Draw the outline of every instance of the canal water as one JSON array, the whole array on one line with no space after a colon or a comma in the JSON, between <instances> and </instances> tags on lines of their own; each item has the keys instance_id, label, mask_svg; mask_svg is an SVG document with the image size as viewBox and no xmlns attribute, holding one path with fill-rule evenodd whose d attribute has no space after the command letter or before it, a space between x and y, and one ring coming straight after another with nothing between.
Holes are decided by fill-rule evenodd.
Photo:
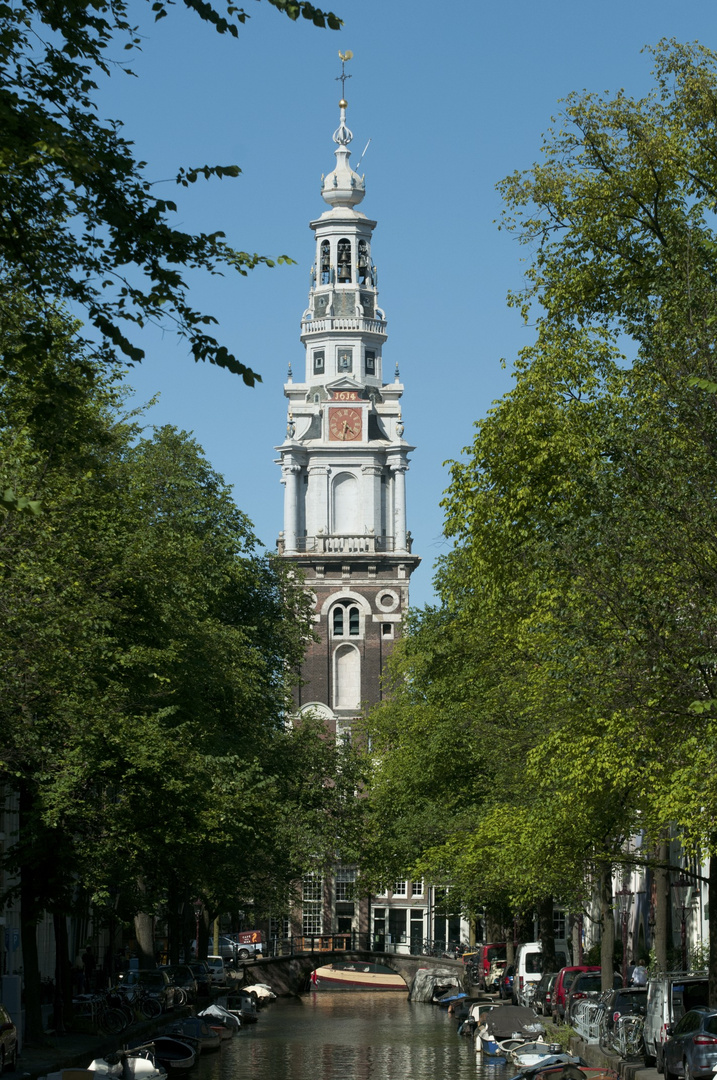
<instances>
[{"instance_id":1,"label":"canal water","mask_svg":"<svg viewBox=\"0 0 717 1080\"><path fill-rule=\"evenodd\" d=\"M457 1021L445 1010L429 1004L409 1002L403 995L394 993L312 990L300 998L279 999L260 1012L258 1024L247 1026L218 1053L202 1056L193 1075L198 1080L502 1080L511 1074L502 1066L483 1066L473 1049L473 1039L457 1036Z\"/></svg>"}]
</instances>

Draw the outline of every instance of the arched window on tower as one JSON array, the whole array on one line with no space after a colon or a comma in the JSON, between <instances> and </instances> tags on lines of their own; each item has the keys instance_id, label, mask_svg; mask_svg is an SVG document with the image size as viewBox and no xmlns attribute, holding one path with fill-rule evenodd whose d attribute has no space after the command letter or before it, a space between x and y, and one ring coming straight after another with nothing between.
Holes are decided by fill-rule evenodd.
<instances>
[{"instance_id":1,"label":"arched window on tower","mask_svg":"<svg viewBox=\"0 0 717 1080\"><path fill-rule=\"evenodd\" d=\"M338 241L337 250L337 279L339 283L350 283L352 279L351 268L351 243L347 238L343 238Z\"/></svg>"},{"instance_id":2,"label":"arched window on tower","mask_svg":"<svg viewBox=\"0 0 717 1080\"><path fill-rule=\"evenodd\" d=\"M331 620L332 633L334 637L341 637L345 636L356 637L361 636L361 620L359 607L353 602L349 600L341 600L332 608Z\"/></svg>"},{"instance_id":3,"label":"arched window on tower","mask_svg":"<svg viewBox=\"0 0 717 1080\"><path fill-rule=\"evenodd\" d=\"M361 239L358 244L358 255L357 259L358 273L358 279L360 284L373 284L370 269L370 254L367 242Z\"/></svg>"},{"instance_id":4,"label":"arched window on tower","mask_svg":"<svg viewBox=\"0 0 717 1080\"><path fill-rule=\"evenodd\" d=\"M333 632L334 636L343 636L344 630L344 610L343 606L339 604L333 610Z\"/></svg>"},{"instance_id":5,"label":"arched window on tower","mask_svg":"<svg viewBox=\"0 0 717 1080\"><path fill-rule=\"evenodd\" d=\"M320 271L319 280L322 285L330 284L331 280L330 253L330 246L328 240L323 240L321 244L320 253Z\"/></svg>"}]
</instances>

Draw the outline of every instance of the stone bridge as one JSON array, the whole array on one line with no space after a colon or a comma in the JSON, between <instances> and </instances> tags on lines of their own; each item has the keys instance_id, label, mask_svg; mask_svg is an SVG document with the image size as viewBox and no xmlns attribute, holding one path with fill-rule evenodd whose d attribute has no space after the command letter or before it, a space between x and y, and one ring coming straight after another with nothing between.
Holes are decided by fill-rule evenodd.
<instances>
[{"instance_id":1,"label":"stone bridge","mask_svg":"<svg viewBox=\"0 0 717 1080\"><path fill-rule=\"evenodd\" d=\"M282 996L299 994L307 987L312 971L320 967L336 962L378 963L389 968L404 979L410 997L423 1000L430 1000L433 987L443 985L468 989L465 967L460 960L420 955L409 955L362 950L342 949L333 951L299 952L284 956L262 958L237 964L237 972L230 977L242 986L258 982L268 984L275 993ZM422 985L426 983L431 989L427 997L422 990L419 998L416 977L419 971L426 972L419 981Z\"/></svg>"}]
</instances>

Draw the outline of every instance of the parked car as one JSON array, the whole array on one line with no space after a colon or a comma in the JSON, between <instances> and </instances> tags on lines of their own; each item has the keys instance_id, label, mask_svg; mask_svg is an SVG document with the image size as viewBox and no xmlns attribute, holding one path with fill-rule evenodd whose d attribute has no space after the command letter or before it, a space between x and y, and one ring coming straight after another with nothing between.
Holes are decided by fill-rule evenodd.
<instances>
[{"instance_id":1,"label":"parked car","mask_svg":"<svg viewBox=\"0 0 717 1080\"><path fill-rule=\"evenodd\" d=\"M526 987L528 983L538 983L542 975L543 962L542 949L542 943L538 941L520 945L515 960L516 969L512 987L512 1003L516 1005L520 1003ZM569 958L568 946L565 940L555 939L555 957L557 965L561 967L567 965Z\"/></svg>"},{"instance_id":2,"label":"parked car","mask_svg":"<svg viewBox=\"0 0 717 1080\"><path fill-rule=\"evenodd\" d=\"M188 965L190 968L197 984L197 991L200 996L205 996L209 994L212 980L207 963L194 961Z\"/></svg>"},{"instance_id":3,"label":"parked car","mask_svg":"<svg viewBox=\"0 0 717 1080\"><path fill-rule=\"evenodd\" d=\"M544 1016L551 1016L552 1012L552 999L553 989L559 973L555 972L553 973L543 973L536 987L533 999L533 1006L536 1012Z\"/></svg>"},{"instance_id":4,"label":"parked car","mask_svg":"<svg viewBox=\"0 0 717 1080\"><path fill-rule=\"evenodd\" d=\"M685 1013L676 1024L668 1026L668 1036L663 1049L663 1064L666 1080L673 1080L677 1077L682 1077L686 1080L700 1080L711 1076L717 1063L717 1012L704 1007L699 1007Z\"/></svg>"},{"instance_id":5,"label":"parked car","mask_svg":"<svg viewBox=\"0 0 717 1080\"><path fill-rule=\"evenodd\" d=\"M186 964L179 964L177 965L168 965L165 969L171 980L174 986L184 990L187 997L187 1002L191 1004L196 1001L198 990L198 984L194 974L190 965Z\"/></svg>"},{"instance_id":6,"label":"parked car","mask_svg":"<svg viewBox=\"0 0 717 1080\"><path fill-rule=\"evenodd\" d=\"M263 950L262 936L260 931L248 931L230 935L221 935L219 938L217 955L221 956L226 960L234 961L251 959L262 954Z\"/></svg>"},{"instance_id":7,"label":"parked car","mask_svg":"<svg viewBox=\"0 0 717 1080\"><path fill-rule=\"evenodd\" d=\"M242 960L253 958L263 953L263 935L261 931L253 930L241 931L235 934L231 935L232 940L236 942L238 947L237 951L236 958Z\"/></svg>"},{"instance_id":8,"label":"parked car","mask_svg":"<svg viewBox=\"0 0 717 1080\"><path fill-rule=\"evenodd\" d=\"M216 955L209 955L207 958L207 966L209 970L210 982L212 986L224 986L227 982L227 973L223 957Z\"/></svg>"},{"instance_id":9,"label":"parked car","mask_svg":"<svg viewBox=\"0 0 717 1080\"><path fill-rule=\"evenodd\" d=\"M512 987L515 970L515 965L511 964L504 969L499 986L499 995L502 1001L511 998L512 992Z\"/></svg>"},{"instance_id":10,"label":"parked car","mask_svg":"<svg viewBox=\"0 0 717 1080\"><path fill-rule=\"evenodd\" d=\"M175 991L166 969L132 969L119 975L120 985L131 990L139 987L159 1003L163 1012L173 1008Z\"/></svg>"},{"instance_id":11,"label":"parked car","mask_svg":"<svg viewBox=\"0 0 717 1080\"><path fill-rule=\"evenodd\" d=\"M658 976L648 981L646 1015L643 1035L645 1064L649 1066L654 1064L659 1072L662 1072L663 1048L667 1038L667 1026L675 1024L689 1011L699 1006L708 1006L708 980L706 974L695 974L673 973Z\"/></svg>"},{"instance_id":12,"label":"parked car","mask_svg":"<svg viewBox=\"0 0 717 1080\"><path fill-rule=\"evenodd\" d=\"M565 1019L566 1000L567 994L575 978L579 973L601 971L600 966L580 965L573 965L560 968L553 992L552 1003L552 1019L557 1023Z\"/></svg>"},{"instance_id":13,"label":"parked car","mask_svg":"<svg viewBox=\"0 0 717 1080\"><path fill-rule=\"evenodd\" d=\"M615 1026L622 1015L644 1015L647 1001L647 987L619 987L610 992L606 999L604 1022L601 1027L601 1042L607 1050L611 1047Z\"/></svg>"},{"instance_id":14,"label":"parked car","mask_svg":"<svg viewBox=\"0 0 717 1080\"><path fill-rule=\"evenodd\" d=\"M15 1072L17 1065L18 1043L18 1034L16 1026L6 1008L0 1003L0 1072L8 1071Z\"/></svg>"},{"instance_id":15,"label":"parked car","mask_svg":"<svg viewBox=\"0 0 717 1080\"><path fill-rule=\"evenodd\" d=\"M477 968L475 981L480 989L486 989L486 980L490 972L491 964L497 960L506 961L506 943L485 943L479 942L472 948L470 954L471 962Z\"/></svg>"},{"instance_id":16,"label":"parked car","mask_svg":"<svg viewBox=\"0 0 717 1080\"><path fill-rule=\"evenodd\" d=\"M595 972L582 972L577 974L568 992L566 1000L566 1010L565 1017L568 1023L572 1025L575 1015L575 1007L579 1001L590 997L595 998L599 997L602 991L602 976L601 971ZM622 987L622 976L616 972L613 976L613 988Z\"/></svg>"}]
</instances>

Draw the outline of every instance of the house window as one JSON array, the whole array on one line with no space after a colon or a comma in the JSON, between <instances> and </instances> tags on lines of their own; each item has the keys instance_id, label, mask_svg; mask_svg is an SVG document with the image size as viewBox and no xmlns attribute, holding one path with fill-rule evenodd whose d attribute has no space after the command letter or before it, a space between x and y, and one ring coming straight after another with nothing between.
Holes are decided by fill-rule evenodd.
<instances>
[{"instance_id":1,"label":"house window","mask_svg":"<svg viewBox=\"0 0 717 1080\"><path fill-rule=\"evenodd\" d=\"M331 279L330 256L330 247L328 239L321 242L320 255L320 283L323 285L330 284Z\"/></svg>"},{"instance_id":2,"label":"house window","mask_svg":"<svg viewBox=\"0 0 717 1080\"><path fill-rule=\"evenodd\" d=\"M313 352L313 374L323 374L325 370L325 354L323 350Z\"/></svg>"},{"instance_id":3,"label":"house window","mask_svg":"<svg viewBox=\"0 0 717 1080\"><path fill-rule=\"evenodd\" d=\"M393 892L393 896L407 896L407 882L404 878L394 883Z\"/></svg>"},{"instance_id":4,"label":"house window","mask_svg":"<svg viewBox=\"0 0 717 1080\"><path fill-rule=\"evenodd\" d=\"M374 351L366 351L365 356L365 374L372 376L376 374L376 355Z\"/></svg>"},{"instance_id":5,"label":"house window","mask_svg":"<svg viewBox=\"0 0 717 1080\"><path fill-rule=\"evenodd\" d=\"M307 936L321 934L323 927L322 911L323 907L323 880L320 875L310 874L303 878L302 909L303 934Z\"/></svg>"},{"instance_id":6,"label":"house window","mask_svg":"<svg viewBox=\"0 0 717 1080\"><path fill-rule=\"evenodd\" d=\"M393 625L390 623L382 623L382 636L388 638L393 638Z\"/></svg>"},{"instance_id":7,"label":"house window","mask_svg":"<svg viewBox=\"0 0 717 1080\"><path fill-rule=\"evenodd\" d=\"M420 881L412 881L412 897L423 897L424 893L424 883L422 878Z\"/></svg>"},{"instance_id":8,"label":"house window","mask_svg":"<svg viewBox=\"0 0 717 1080\"><path fill-rule=\"evenodd\" d=\"M356 877L356 870L352 868L339 867L336 872L336 901L349 901L353 900Z\"/></svg>"},{"instance_id":9,"label":"house window","mask_svg":"<svg viewBox=\"0 0 717 1080\"><path fill-rule=\"evenodd\" d=\"M348 239L344 238L338 241L337 250L337 279L339 283L350 283L352 278L351 271L351 244Z\"/></svg>"},{"instance_id":10,"label":"house window","mask_svg":"<svg viewBox=\"0 0 717 1080\"><path fill-rule=\"evenodd\" d=\"M354 606L349 608L349 636L358 636L360 632L360 619L358 607Z\"/></svg>"}]
</instances>

